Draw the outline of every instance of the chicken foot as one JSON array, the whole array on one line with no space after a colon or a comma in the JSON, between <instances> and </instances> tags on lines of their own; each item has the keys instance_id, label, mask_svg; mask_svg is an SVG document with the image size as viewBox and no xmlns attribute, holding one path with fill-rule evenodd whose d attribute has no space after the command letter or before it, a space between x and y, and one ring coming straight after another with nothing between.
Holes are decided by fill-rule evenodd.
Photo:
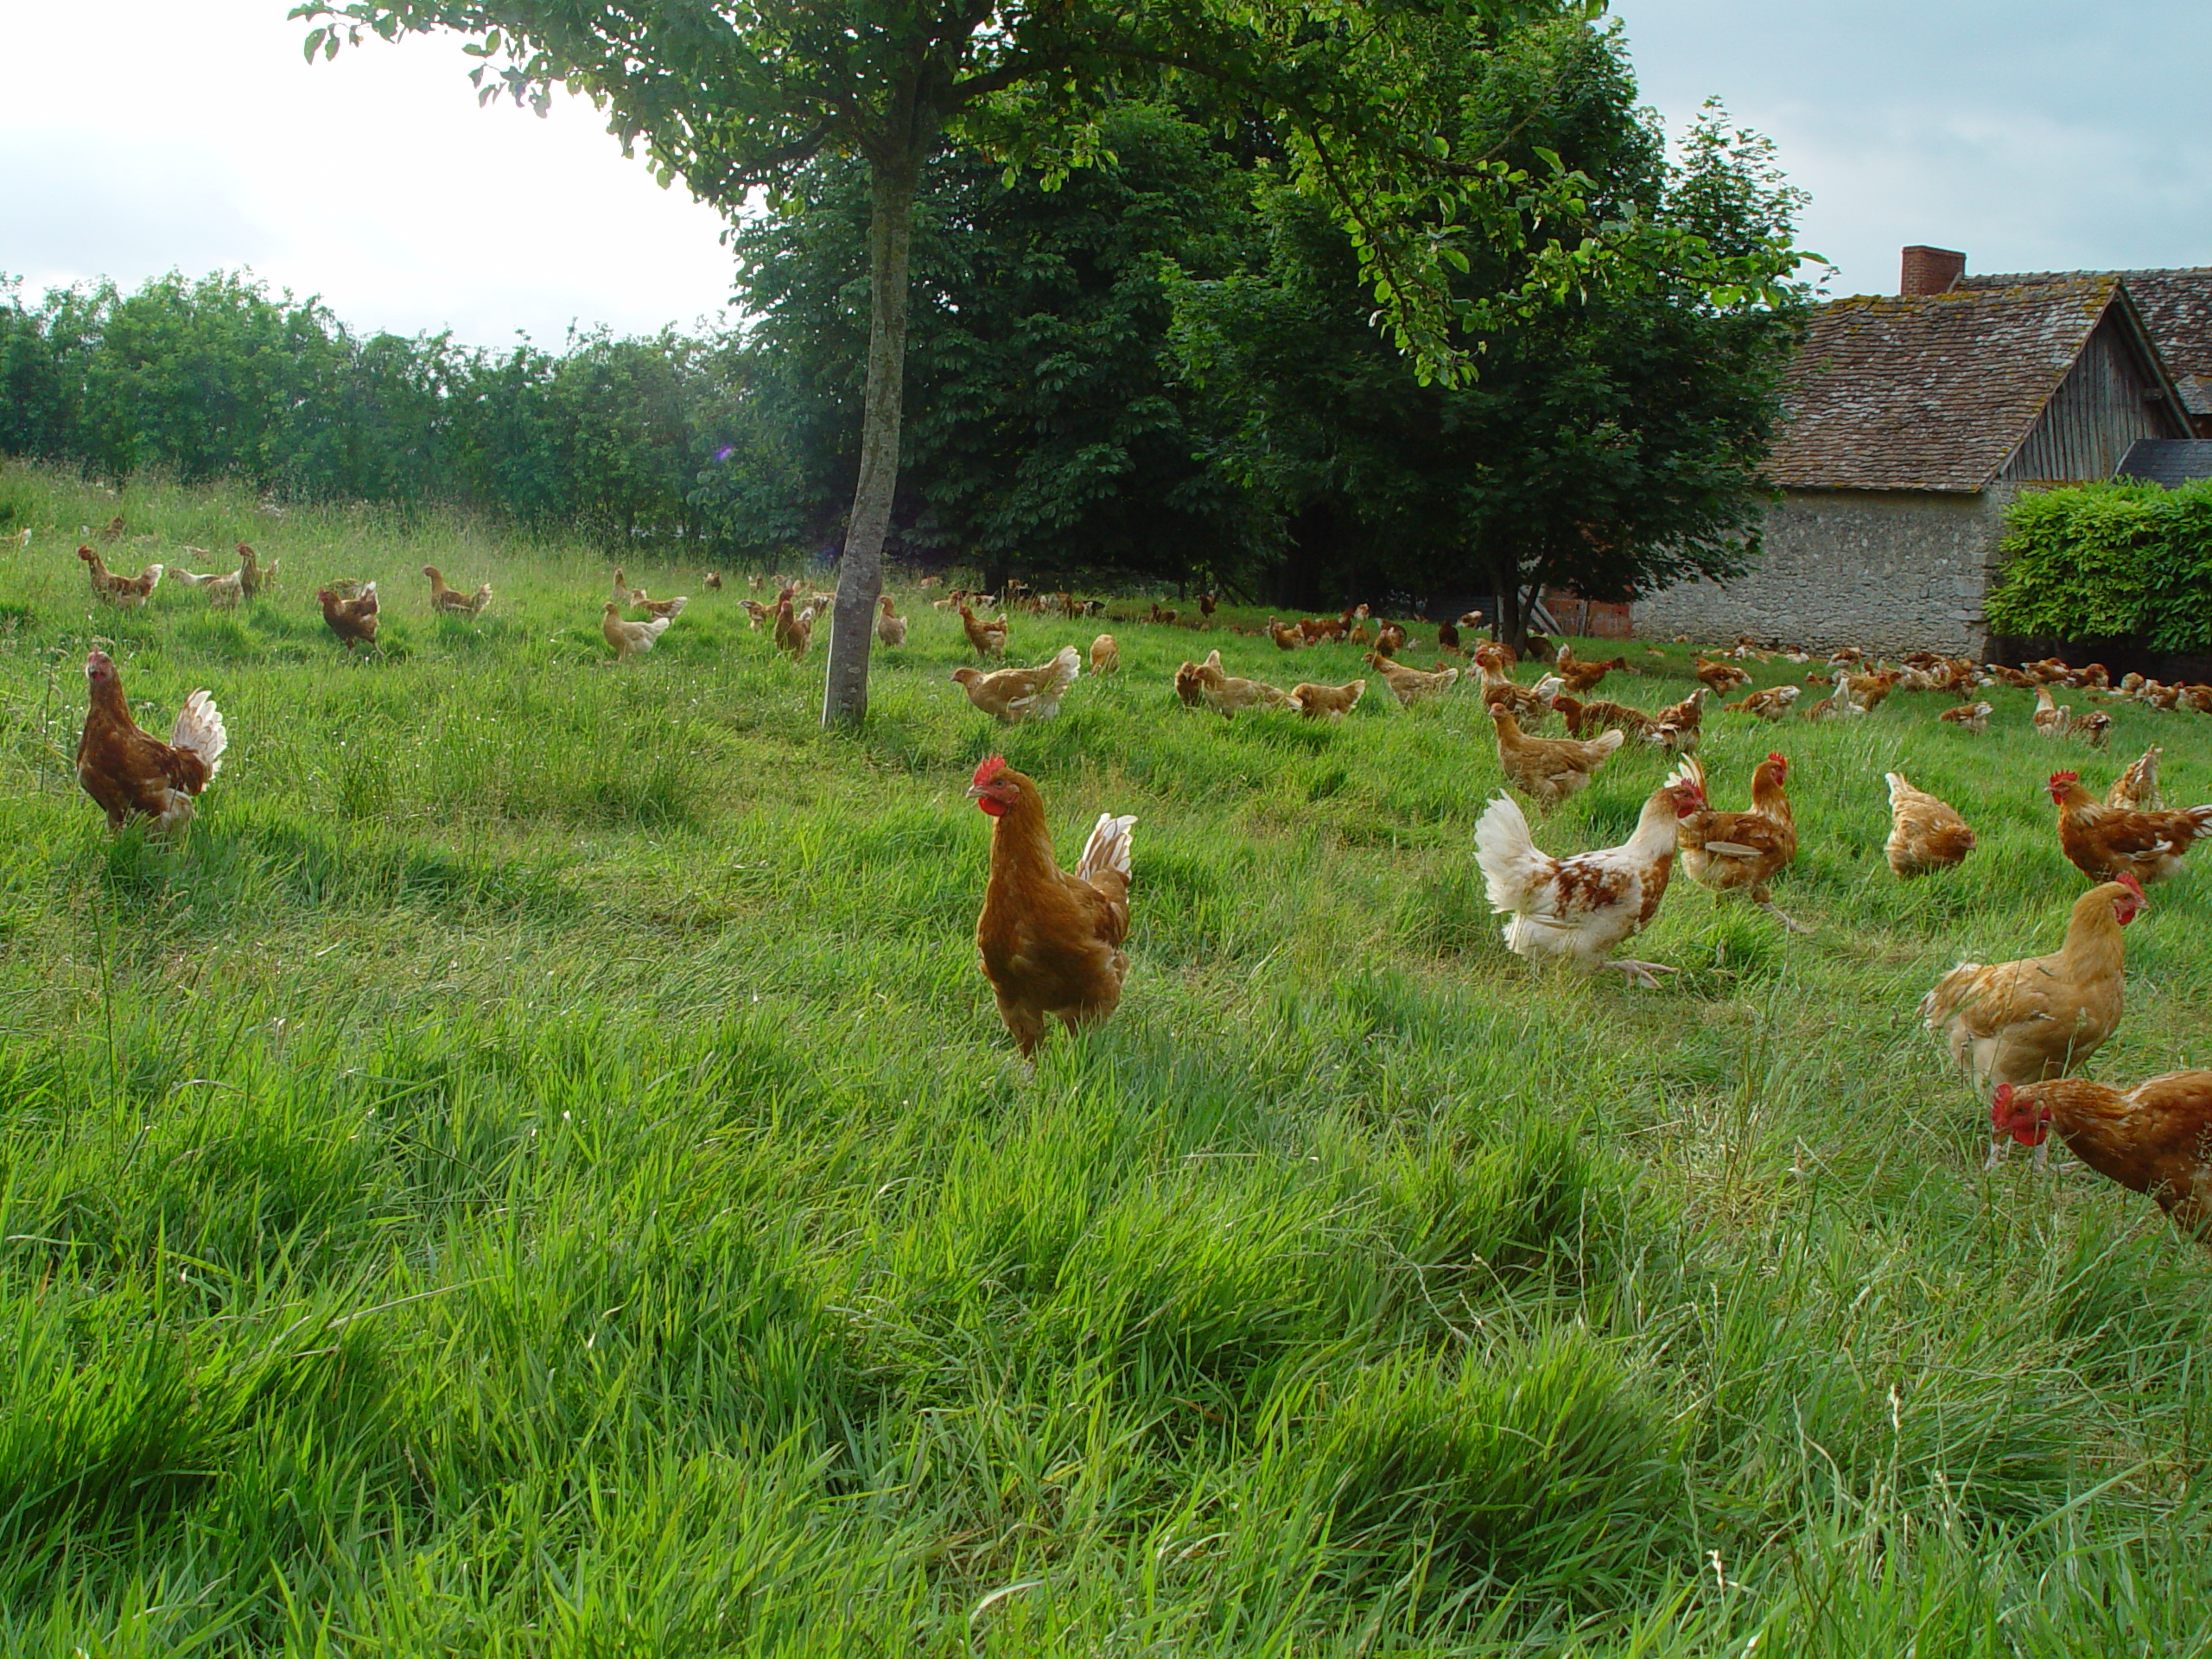
<instances>
[{"instance_id":1,"label":"chicken foot","mask_svg":"<svg viewBox=\"0 0 2212 1659\"><path fill-rule=\"evenodd\" d=\"M1654 976L1659 974L1672 974L1681 971L1678 968L1666 964L1629 959L1609 959L1602 966L1623 971L1629 983L1642 988L1658 988L1659 982Z\"/></svg>"}]
</instances>

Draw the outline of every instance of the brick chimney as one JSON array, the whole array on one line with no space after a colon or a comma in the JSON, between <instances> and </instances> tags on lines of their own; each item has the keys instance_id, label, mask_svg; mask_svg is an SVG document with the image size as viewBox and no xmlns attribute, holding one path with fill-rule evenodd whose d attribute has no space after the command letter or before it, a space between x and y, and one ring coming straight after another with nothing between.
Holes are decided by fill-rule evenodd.
<instances>
[{"instance_id":1,"label":"brick chimney","mask_svg":"<svg viewBox=\"0 0 2212 1659\"><path fill-rule=\"evenodd\" d=\"M1964 273L1967 256L1961 251L1916 245L1903 248L1900 294L1904 296L1935 296L1948 292Z\"/></svg>"}]
</instances>

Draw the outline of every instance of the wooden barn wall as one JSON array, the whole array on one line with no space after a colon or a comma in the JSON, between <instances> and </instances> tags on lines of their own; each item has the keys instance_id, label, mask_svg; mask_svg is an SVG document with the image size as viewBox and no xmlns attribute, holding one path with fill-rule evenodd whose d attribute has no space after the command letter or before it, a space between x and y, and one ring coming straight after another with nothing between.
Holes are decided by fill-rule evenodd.
<instances>
[{"instance_id":1,"label":"wooden barn wall","mask_svg":"<svg viewBox=\"0 0 2212 1659\"><path fill-rule=\"evenodd\" d=\"M1998 476L2000 480L2020 481L2085 481L2108 479L2130 445L2139 439L2183 436L2176 419L2142 396L2152 385L2117 323L2109 314L2090 337L2082 353L2025 440Z\"/></svg>"}]
</instances>

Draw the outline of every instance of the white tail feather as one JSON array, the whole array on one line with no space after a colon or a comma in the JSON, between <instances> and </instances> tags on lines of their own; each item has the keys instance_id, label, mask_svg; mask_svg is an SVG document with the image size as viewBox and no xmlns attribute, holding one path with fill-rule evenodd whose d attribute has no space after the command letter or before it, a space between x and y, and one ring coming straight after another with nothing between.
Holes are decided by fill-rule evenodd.
<instances>
[{"instance_id":1,"label":"white tail feather","mask_svg":"<svg viewBox=\"0 0 2212 1659\"><path fill-rule=\"evenodd\" d=\"M227 746L227 734L219 711L208 691L200 689L190 694L176 718L169 743L175 747L187 749L199 755L207 765L211 777L218 769Z\"/></svg>"},{"instance_id":2,"label":"white tail feather","mask_svg":"<svg viewBox=\"0 0 2212 1659\"><path fill-rule=\"evenodd\" d=\"M1084 847L1075 874L1086 880L1108 869L1117 871L1126 878L1132 874L1130 832L1136 818L1102 812Z\"/></svg>"},{"instance_id":3,"label":"white tail feather","mask_svg":"<svg viewBox=\"0 0 2212 1659\"><path fill-rule=\"evenodd\" d=\"M1501 793L1484 812L1475 828L1476 859L1484 878L1488 899L1496 912L1511 914L1522 908L1532 883L1541 880L1553 861L1535 846L1524 815L1514 799Z\"/></svg>"}]
</instances>

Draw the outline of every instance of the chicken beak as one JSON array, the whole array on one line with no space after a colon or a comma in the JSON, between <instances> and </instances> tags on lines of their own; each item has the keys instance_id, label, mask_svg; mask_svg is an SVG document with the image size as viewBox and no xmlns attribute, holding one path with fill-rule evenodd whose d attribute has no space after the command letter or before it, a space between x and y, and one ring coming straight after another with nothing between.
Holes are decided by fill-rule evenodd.
<instances>
[{"instance_id":1,"label":"chicken beak","mask_svg":"<svg viewBox=\"0 0 2212 1659\"><path fill-rule=\"evenodd\" d=\"M973 785L965 791L967 798L972 799L981 799L986 792L983 786L977 785Z\"/></svg>"}]
</instances>

